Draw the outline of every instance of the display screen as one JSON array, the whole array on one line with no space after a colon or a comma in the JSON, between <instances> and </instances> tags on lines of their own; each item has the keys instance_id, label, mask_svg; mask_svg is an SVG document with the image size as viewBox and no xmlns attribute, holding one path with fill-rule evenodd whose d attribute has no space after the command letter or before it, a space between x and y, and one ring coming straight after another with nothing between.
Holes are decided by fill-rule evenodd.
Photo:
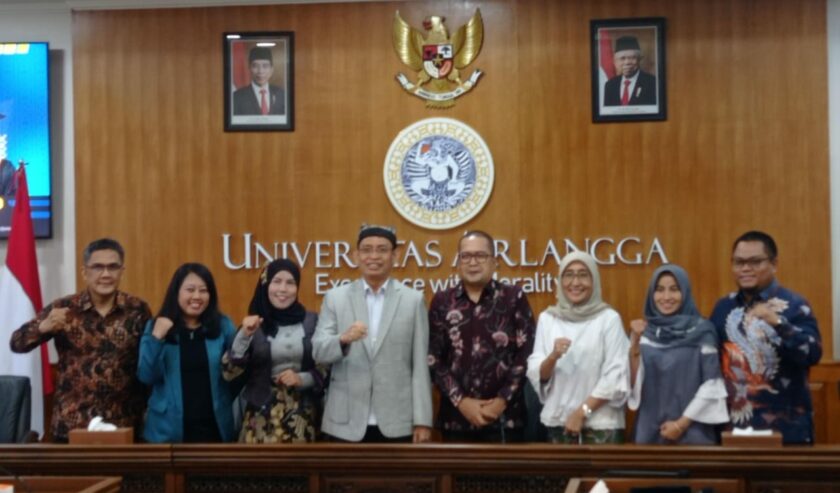
<instances>
[{"instance_id":1,"label":"display screen","mask_svg":"<svg viewBox=\"0 0 840 493\"><path fill-rule=\"evenodd\" d=\"M52 202L50 152L49 93L49 47L47 42L30 42L26 43L0 42L0 238L8 238L11 229L10 224L15 201L16 185L13 172L24 162L31 203L34 230L36 238L47 238L52 236Z\"/></svg>"}]
</instances>

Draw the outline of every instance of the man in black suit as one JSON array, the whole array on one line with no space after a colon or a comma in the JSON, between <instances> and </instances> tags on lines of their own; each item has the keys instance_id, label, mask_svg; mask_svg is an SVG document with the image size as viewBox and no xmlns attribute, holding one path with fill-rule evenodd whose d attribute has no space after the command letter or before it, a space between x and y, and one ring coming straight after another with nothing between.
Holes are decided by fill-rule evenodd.
<instances>
[{"instance_id":1,"label":"man in black suit","mask_svg":"<svg viewBox=\"0 0 840 493\"><path fill-rule=\"evenodd\" d=\"M273 59L271 50L266 47L254 47L249 54L249 62L251 77L250 84L236 90L233 95L233 115L285 115L285 96L282 88L269 84L273 71Z\"/></svg>"},{"instance_id":2,"label":"man in black suit","mask_svg":"<svg viewBox=\"0 0 840 493\"><path fill-rule=\"evenodd\" d=\"M604 87L604 106L653 105L657 104L657 85L655 76L640 70L640 64L642 57L640 46L636 36L622 36L616 42L614 56L614 63L619 74L607 81Z\"/></svg>"},{"instance_id":3,"label":"man in black suit","mask_svg":"<svg viewBox=\"0 0 840 493\"><path fill-rule=\"evenodd\" d=\"M0 196L14 196L16 192L15 169L14 165L7 159L0 159ZM0 114L0 120L4 119L6 115Z\"/></svg>"},{"instance_id":4,"label":"man in black suit","mask_svg":"<svg viewBox=\"0 0 840 493\"><path fill-rule=\"evenodd\" d=\"M15 168L11 161L3 158L0 162L0 196L14 196L17 189L15 178Z\"/></svg>"}]
</instances>

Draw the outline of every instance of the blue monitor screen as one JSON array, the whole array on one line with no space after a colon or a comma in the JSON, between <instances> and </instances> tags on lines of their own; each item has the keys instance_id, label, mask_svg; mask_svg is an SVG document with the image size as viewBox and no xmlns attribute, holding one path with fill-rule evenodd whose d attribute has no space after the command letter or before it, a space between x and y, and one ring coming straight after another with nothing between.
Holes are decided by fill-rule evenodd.
<instances>
[{"instance_id":1,"label":"blue monitor screen","mask_svg":"<svg viewBox=\"0 0 840 493\"><path fill-rule=\"evenodd\" d=\"M25 163L35 236L39 238L51 237L52 196L51 188L49 101L49 46L46 42L22 43L0 42L0 238L8 238L16 188L13 174L21 162Z\"/></svg>"}]
</instances>

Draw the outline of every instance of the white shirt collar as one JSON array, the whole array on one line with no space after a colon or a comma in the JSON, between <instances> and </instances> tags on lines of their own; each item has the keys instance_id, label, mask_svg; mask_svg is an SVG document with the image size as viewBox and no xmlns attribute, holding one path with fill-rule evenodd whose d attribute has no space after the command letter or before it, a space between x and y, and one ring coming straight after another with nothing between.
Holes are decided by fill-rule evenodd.
<instances>
[{"instance_id":1,"label":"white shirt collar","mask_svg":"<svg viewBox=\"0 0 840 493\"><path fill-rule=\"evenodd\" d=\"M633 76L628 78L623 76L622 75L622 80L628 80L633 82L634 84L638 78L641 71L642 70L637 70L637 71Z\"/></svg>"},{"instance_id":2,"label":"white shirt collar","mask_svg":"<svg viewBox=\"0 0 840 493\"><path fill-rule=\"evenodd\" d=\"M366 294L380 295L384 294L386 288L391 278L385 280L381 286L378 292L374 293L372 287L368 284L364 278L362 278L363 287Z\"/></svg>"}]
</instances>

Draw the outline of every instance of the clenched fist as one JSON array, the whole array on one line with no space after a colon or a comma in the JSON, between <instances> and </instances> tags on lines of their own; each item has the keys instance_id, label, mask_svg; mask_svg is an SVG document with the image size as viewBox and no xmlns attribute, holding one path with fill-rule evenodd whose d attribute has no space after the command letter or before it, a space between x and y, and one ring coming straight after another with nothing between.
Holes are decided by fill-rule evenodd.
<instances>
[{"instance_id":1,"label":"clenched fist","mask_svg":"<svg viewBox=\"0 0 840 493\"><path fill-rule=\"evenodd\" d=\"M158 317L155 321L152 332L152 334L155 338L159 340L163 340L174 325L173 321L171 319L164 317Z\"/></svg>"},{"instance_id":2,"label":"clenched fist","mask_svg":"<svg viewBox=\"0 0 840 493\"><path fill-rule=\"evenodd\" d=\"M247 336L252 336L257 329L262 325L263 319L258 315L249 315L243 319L242 325L242 329Z\"/></svg>"},{"instance_id":3,"label":"clenched fist","mask_svg":"<svg viewBox=\"0 0 840 493\"><path fill-rule=\"evenodd\" d=\"M38 329L40 332L44 334L59 330L67 323L67 314L70 308L53 308L45 319L39 324Z\"/></svg>"},{"instance_id":4,"label":"clenched fist","mask_svg":"<svg viewBox=\"0 0 840 493\"><path fill-rule=\"evenodd\" d=\"M647 326L647 322L641 319L637 319L630 322L630 338L631 344L635 347L637 347L641 338L645 331Z\"/></svg>"},{"instance_id":5,"label":"clenched fist","mask_svg":"<svg viewBox=\"0 0 840 493\"><path fill-rule=\"evenodd\" d=\"M339 339L341 343L346 344L362 339L367 336L367 326L363 323L359 321L355 321L344 333L342 333Z\"/></svg>"},{"instance_id":6,"label":"clenched fist","mask_svg":"<svg viewBox=\"0 0 840 493\"><path fill-rule=\"evenodd\" d=\"M572 342L570 339L563 337L559 338L556 338L554 342L553 355L558 359L567 353L569 349Z\"/></svg>"}]
</instances>

